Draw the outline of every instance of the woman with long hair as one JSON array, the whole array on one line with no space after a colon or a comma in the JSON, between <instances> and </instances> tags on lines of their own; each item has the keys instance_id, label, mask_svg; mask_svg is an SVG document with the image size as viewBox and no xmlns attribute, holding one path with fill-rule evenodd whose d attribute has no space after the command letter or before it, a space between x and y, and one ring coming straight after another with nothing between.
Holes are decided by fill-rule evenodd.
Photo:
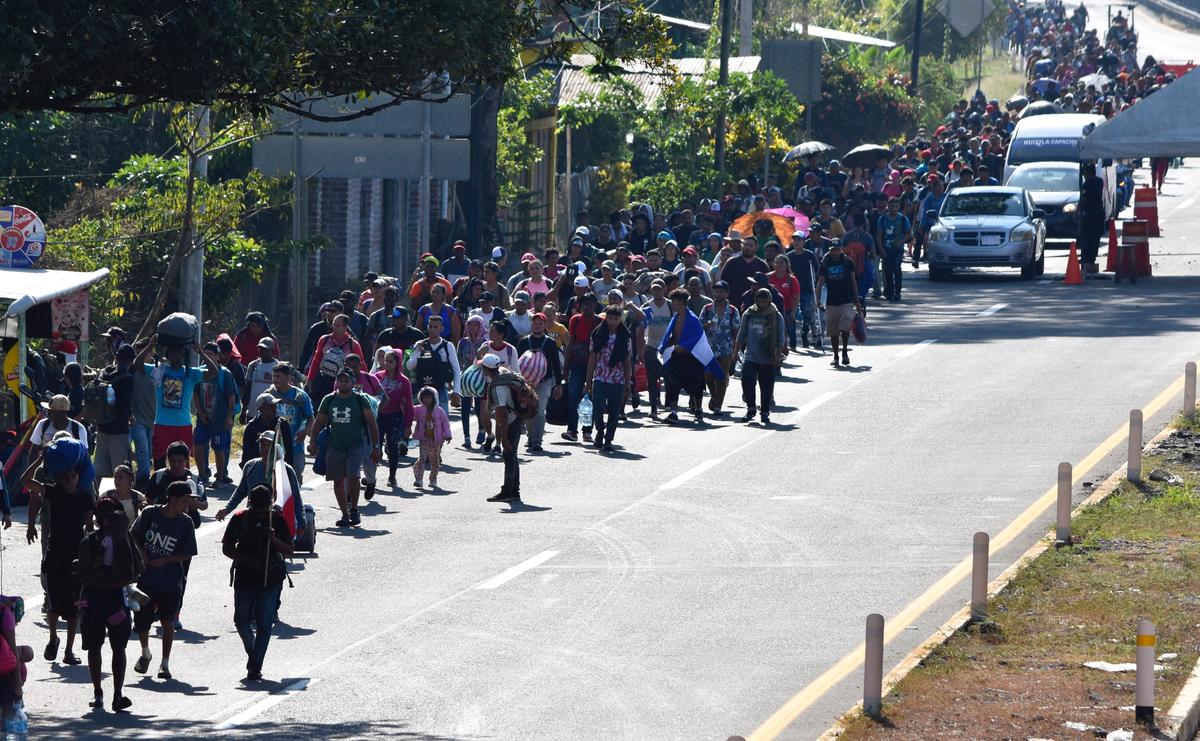
<instances>
[{"instance_id":1,"label":"woman with long hair","mask_svg":"<svg viewBox=\"0 0 1200 741\"><path fill-rule=\"evenodd\" d=\"M411 382L403 372L403 351L387 347L379 349L384 352L383 367L372 374L379 380L384 397L379 407L377 419L380 437L384 442L389 471L388 487L396 487L396 473L400 458L407 455L407 445L403 438L406 427L412 419L413 407Z\"/></svg>"}]
</instances>

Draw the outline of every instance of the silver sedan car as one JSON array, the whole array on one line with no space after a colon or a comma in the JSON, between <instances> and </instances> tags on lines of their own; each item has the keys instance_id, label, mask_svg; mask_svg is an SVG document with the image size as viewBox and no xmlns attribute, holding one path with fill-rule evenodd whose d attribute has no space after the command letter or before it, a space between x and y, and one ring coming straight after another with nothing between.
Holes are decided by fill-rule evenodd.
<instances>
[{"instance_id":1,"label":"silver sedan car","mask_svg":"<svg viewBox=\"0 0 1200 741\"><path fill-rule=\"evenodd\" d=\"M1046 231L1043 212L1035 207L1028 192L1024 188L985 186L956 188L947 195L929 233L928 263L930 280L947 279L956 267L1014 267L1020 269L1022 278L1031 279L1044 273L1044 247Z\"/></svg>"}]
</instances>

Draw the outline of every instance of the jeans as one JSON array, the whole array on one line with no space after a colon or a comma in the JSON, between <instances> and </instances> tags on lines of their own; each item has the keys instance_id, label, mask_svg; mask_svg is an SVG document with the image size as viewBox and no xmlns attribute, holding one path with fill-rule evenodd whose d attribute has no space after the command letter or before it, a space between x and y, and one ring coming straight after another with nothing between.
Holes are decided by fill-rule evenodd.
<instances>
[{"instance_id":1,"label":"jeans","mask_svg":"<svg viewBox=\"0 0 1200 741\"><path fill-rule=\"evenodd\" d=\"M603 438L604 443L611 443L618 423L624 400L624 384L611 383L600 381L594 381L592 388L593 413L597 439Z\"/></svg>"},{"instance_id":2,"label":"jeans","mask_svg":"<svg viewBox=\"0 0 1200 741\"><path fill-rule=\"evenodd\" d=\"M794 350L797 344L797 316L799 312L799 306L796 310L784 313L786 334L788 338L790 348Z\"/></svg>"},{"instance_id":3,"label":"jeans","mask_svg":"<svg viewBox=\"0 0 1200 741\"><path fill-rule=\"evenodd\" d=\"M234 621L248 657L247 666L248 671L261 671L271 635L271 631L277 614L283 582L266 586L235 586Z\"/></svg>"},{"instance_id":4,"label":"jeans","mask_svg":"<svg viewBox=\"0 0 1200 741\"><path fill-rule=\"evenodd\" d=\"M134 447L138 480L148 479L152 472L152 442L153 426L135 422L130 429L130 436Z\"/></svg>"},{"instance_id":5,"label":"jeans","mask_svg":"<svg viewBox=\"0 0 1200 741\"><path fill-rule=\"evenodd\" d=\"M647 345L643 356L643 360L647 373L647 389L652 412L656 412L660 404L660 387L663 373L658 351L656 346Z\"/></svg>"},{"instance_id":6,"label":"jeans","mask_svg":"<svg viewBox=\"0 0 1200 741\"><path fill-rule=\"evenodd\" d=\"M567 427L569 432L574 433L578 431L578 406L583 395L583 391L587 369L583 363L570 366L567 386L568 400L568 422ZM586 432L591 432L591 426L584 428Z\"/></svg>"},{"instance_id":7,"label":"jeans","mask_svg":"<svg viewBox=\"0 0 1200 741\"><path fill-rule=\"evenodd\" d=\"M883 266L884 270L884 294L889 297L899 297L902 287L902 267L904 255L904 245L884 248Z\"/></svg>"},{"instance_id":8,"label":"jeans","mask_svg":"<svg viewBox=\"0 0 1200 741\"><path fill-rule=\"evenodd\" d=\"M307 460L306 456L305 443L302 441L295 443L293 449L293 468L297 477L298 483L303 483L303 475Z\"/></svg>"},{"instance_id":9,"label":"jeans","mask_svg":"<svg viewBox=\"0 0 1200 741\"><path fill-rule=\"evenodd\" d=\"M402 440L405 420L403 412L380 413L378 417L379 434L384 444L389 467L390 478L394 478L400 459L400 447L404 444Z\"/></svg>"},{"instance_id":10,"label":"jeans","mask_svg":"<svg viewBox=\"0 0 1200 741\"><path fill-rule=\"evenodd\" d=\"M520 418L510 412L510 419L506 432L508 443L507 449L503 450L504 480L501 493L520 498L520 483L518 453L518 449L523 422Z\"/></svg>"},{"instance_id":11,"label":"jeans","mask_svg":"<svg viewBox=\"0 0 1200 741\"><path fill-rule=\"evenodd\" d=\"M471 417L475 412L478 405L475 398L463 396L461 400L460 409L461 424L463 431L463 438L464 442L469 442L471 435Z\"/></svg>"},{"instance_id":12,"label":"jeans","mask_svg":"<svg viewBox=\"0 0 1200 741\"><path fill-rule=\"evenodd\" d=\"M758 407L764 416L770 413L773 403L773 392L776 374L776 366L744 360L741 379L743 399L746 405L748 413L752 413L756 408L755 399L755 387L757 383L761 403Z\"/></svg>"},{"instance_id":13,"label":"jeans","mask_svg":"<svg viewBox=\"0 0 1200 741\"><path fill-rule=\"evenodd\" d=\"M531 447L540 447L543 441L546 419L546 409L555 385L554 378L550 376L541 381L535 388L539 401L538 415L533 419L527 421L527 445Z\"/></svg>"},{"instance_id":14,"label":"jeans","mask_svg":"<svg viewBox=\"0 0 1200 741\"><path fill-rule=\"evenodd\" d=\"M817 314L815 294L802 294L800 298L800 304L798 312L798 317L800 320L800 332L803 339L807 340L810 334L812 335L817 344L820 344L820 331L816 324ZM795 330L795 323L793 323L793 333Z\"/></svg>"}]
</instances>

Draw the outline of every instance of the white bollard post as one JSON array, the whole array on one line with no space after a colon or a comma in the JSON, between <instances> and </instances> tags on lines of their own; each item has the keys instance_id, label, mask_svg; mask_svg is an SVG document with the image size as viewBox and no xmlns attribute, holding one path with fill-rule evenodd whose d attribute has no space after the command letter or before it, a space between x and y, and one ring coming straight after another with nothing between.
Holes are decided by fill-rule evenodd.
<instances>
[{"instance_id":1,"label":"white bollard post","mask_svg":"<svg viewBox=\"0 0 1200 741\"><path fill-rule=\"evenodd\" d=\"M1071 541L1071 503L1073 470L1070 462L1061 462L1058 467L1058 484L1056 522L1056 542L1060 544L1069 545Z\"/></svg>"},{"instance_id":2,"label":"white bollard post","mask_svg":"<svg viewBox=\"0 0 1200 741\"><path fill-rule=\"evenodd\" d=\"M1135 721L1149 725L1154 723L1154 667L1156 655L1156 634L1155 627L1150 621L1142 619L1138 621L1136 640L1136 668Z\"/></svg>"},{"instance_id":3,"label":"white bollard post","mask_svg":"<svg viewBox=\"0 0 1200 741\"><path fill-rule=\"evenodd\" d=\"M974 534L973 543L972 578L971 589L971 618L976 621L985 619L987 615L987 595L989 548L989 534L981 531Z\"/></svg>"},{"instance_id":4,"label":"white bollard post","mask_svg":"<svg viewBox=\"0 0 1200 741\"><path fill-rule=\"evenodd\" d=\"M882 702L883 655L884 629L884 617L880 614L874 613L867 616L866 629L863 694L863 713L869 717L876 718L881 716Z\"/></svg>"},{"instance_id":5,"label":"white bollard post","mask_svg":"<svg viewBox=\"0 0 1200 741\"><path fill-rule=\"evenodd\" d=\"M1141 459L1143 443L1143 413L1139 408L1130 412L1129 428L1127 478L1130 482L1137 483L1141 482Z\"/></svg>"},{"instance_id":6,"label":"white bollard post","mask_svg":"<svg viewBox=\"0 0 1200 741\"><path fill-rule=\"evenodd\" d=\"M1183 412L1185 419L1189 422L1195 421L1196 403L1197 365L1195 362L1188 362L1185 367L1185 378L1184 395Z\"/></svg>"}]
</instances>

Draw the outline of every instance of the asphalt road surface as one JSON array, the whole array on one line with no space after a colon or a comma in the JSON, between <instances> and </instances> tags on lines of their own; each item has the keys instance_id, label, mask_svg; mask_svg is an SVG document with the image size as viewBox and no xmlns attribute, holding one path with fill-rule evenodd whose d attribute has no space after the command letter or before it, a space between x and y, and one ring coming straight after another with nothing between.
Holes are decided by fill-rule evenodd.
<instances>
[{"instance_id":1,"label":"asphalt road surface","mask_svg":"<svg viewBox=\"0 0 1200 741\"><path fill-rule=\"evenodd\" d=\"M867 613L880 612L889 620L888 669L967 600L960 569L977 529L1002 542L990 561L994 577L1045 531L1054 510L1040 506L1060 460L1083 465L1081 480L1096 481L1120 464L1121 428L1131 408L1148 406L1200 352L1200 252L1189 237L1199 229L1200 166L1171 171L1161 203L1164 237L1152 241L1155 276L1131 287L1100 278L1083 286L1062 286L1065 258L1055 253L1044 278L1030 283L1004 272L980 271L936 285L911 272L903 303L872 309L869 344L852 349L852 369L837 370L815 351L791 356L771 428L720 420L704 429L659 427L638 416L619 431L613 457L548 437L547 455L523 458L523 506L484 503L500 486L501 464L455 446L446 453L441 492L415 492L406 468L400 491L385 492L364 508L361 529L336 531L332 492L323 484L306 493L319 512L318 556L297 557L260 686L243 686L244 656L232 624L232 591L218 541L224 525L206 522L199 535L170 682L130 674L128 715L91 711L88 669L35 660L25 692L33 730L41 738L173 738L184 737L487 739L723 739L732 734L802 739L815 737L861 695L856 655ZM40 655L46 636L38 612L37 547L25 545L20 524L4 534L2 592L25 595L30 610L17 635ZM1147 437L1178 410L1173 397L1147 420ZM1139 15L1144 41L1152 21Z\"/></svg>"}]
</instances>

